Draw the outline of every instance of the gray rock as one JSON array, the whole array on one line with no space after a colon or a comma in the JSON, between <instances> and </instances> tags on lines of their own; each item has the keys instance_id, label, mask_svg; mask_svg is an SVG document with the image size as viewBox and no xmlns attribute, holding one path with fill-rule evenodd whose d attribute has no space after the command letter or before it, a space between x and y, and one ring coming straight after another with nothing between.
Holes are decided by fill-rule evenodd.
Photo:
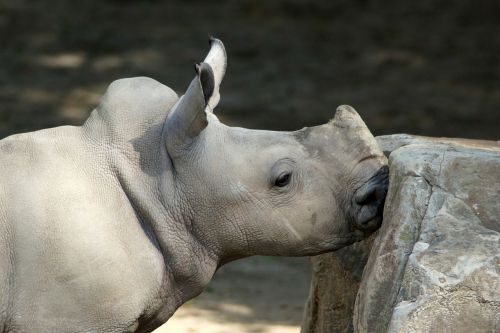
<instances>
[{"instance_id":1,"label":"gray rock","mask_svg":"<svg viewBox=\"0 0 500 333\"><path fill-rule=\"evenodd\" d=\"M318 284L318 277L314 276L309 303L306 311L303 332L494 332L500 332L500 144L496 142L475 140L415 137L407 135L394 135L377 138L383 151L390 156L390 187L385 208L383 225L373 243L358 289L356 283L346 290L340 282L345 276L350 276L360 268L335 265L321 271L323 276L330 274L330 283ZM341 321L335 315L333 299L351 299L357 294L351 319L349 312ZM352 247L343 251L324 255L332 258L331 263L352 255L363 261L368 252L359 254L359 249ZM316 270L317 262L327 262L324 257L312 259ZM315 318L319 324L312 325L309 318ZM313 308L310 304L311 300L317 300ZM330 301L324 296L317 295L331 295Z\"/></svg>"},{"instance_id":2,"label":"gray rock","mask_svg":"<svg viewBox=\"0 0 500 333\"><path fill-rule=\"evenodd\" d=\"M333 253L328 253L311 258L313 273L308 301L307 300L305 314L302 326L302 333L325 332L353 332L352 319L352 315L358 289L361 282L363 270L368 258L374 237L373 236L347 247L345 247Z\"/></svg>"}]
</instances>

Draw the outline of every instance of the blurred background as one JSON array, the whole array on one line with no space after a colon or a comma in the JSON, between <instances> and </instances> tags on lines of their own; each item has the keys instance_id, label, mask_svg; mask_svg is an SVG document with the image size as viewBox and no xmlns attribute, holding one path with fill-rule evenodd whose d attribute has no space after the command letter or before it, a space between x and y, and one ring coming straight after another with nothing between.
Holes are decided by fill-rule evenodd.
<instances>
[{"instance_id":1,"label":"blurred background","mask_svg":"<svg viewBox=\"0 0 500 333\"><path fill-rule=\"evenodd\" d=\"M208 49L208 35L214 35L224 41L229 59L228 71L222 86L222 99L216 111L221 120L231 125L265 129L290 130L326 122L339 104L350 104L356 108L374 134L409 133L425 135L500 140L500 2L483 0L416 1L378 0L258 0L224 1L96 0L74 1L52 0L0 0L0 138L16 133L66 124L81 124L98 102L110 82L119 78L143 75L152 77L182 93L194 75L192 63L203 59ZM229 265L218 273L215 281L200 298L189 303L172 319L170 332L297 332L310 274L306 259L283 259L258 257Z\"/></svg>"}]
</instances>

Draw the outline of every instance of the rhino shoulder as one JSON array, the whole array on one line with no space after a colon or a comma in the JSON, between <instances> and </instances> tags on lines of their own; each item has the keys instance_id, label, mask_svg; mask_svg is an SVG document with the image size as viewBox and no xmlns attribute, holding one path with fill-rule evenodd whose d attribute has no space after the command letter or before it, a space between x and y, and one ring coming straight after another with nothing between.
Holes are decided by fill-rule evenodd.
<instances>
[{"instance_id":1,"label":"rhino shoulder","mask_svg":"<svg viewBox=\"0 0 500 333\"><path fill-rule=\"evenodd\" d=\"M83 127L93 135L102 135L104 130L106 136L111 139L125 141L139 137L148 129L157 124L163 123L171 108L177 101L179 97L171 88L151 78L145 77L136 77L116 80L109 85L99 104L93 112Z\"/></svg>"}]
</instances>

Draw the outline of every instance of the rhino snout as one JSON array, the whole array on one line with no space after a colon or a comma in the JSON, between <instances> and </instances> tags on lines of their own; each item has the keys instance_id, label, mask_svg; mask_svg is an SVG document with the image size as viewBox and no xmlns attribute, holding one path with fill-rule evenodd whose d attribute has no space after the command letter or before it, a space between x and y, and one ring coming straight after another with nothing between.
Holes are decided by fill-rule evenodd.
<instances>
[{"instance_id":1,"label":"rhino snout","mask_svg":"<svg viewBox=\"0 0 500 333\"><path fill-rule=\"evenodd\" d=\"M354 210L354 216L353 216L355 228L366 231L371 231L375 230L380 226L382 219L383 209L388 188L389 180L388 182L389 171L387 166L383 166L366 182L361 187L357 189L352 199L352 203Z\"/></svg>"}]
</instances>

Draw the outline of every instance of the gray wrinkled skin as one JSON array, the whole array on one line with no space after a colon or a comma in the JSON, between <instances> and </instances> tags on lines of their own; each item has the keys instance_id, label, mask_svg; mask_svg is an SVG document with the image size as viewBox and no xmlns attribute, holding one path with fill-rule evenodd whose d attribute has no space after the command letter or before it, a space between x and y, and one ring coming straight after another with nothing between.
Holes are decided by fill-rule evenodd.
<instances>
[{"instance_id":1,"label":"gray wrinkled skin","mask_svg":"<svg viewBox=\"0 0 500 333\"><path fill-rule=\"evenodd\" d=\"M226 60L222 44L214 39L210 52L181 101L171 89L150 78L123 79L112 83L100 103L82 127L66 126L8 137L0 142L0 332L149 332L166 321L180 305L201 292L219 266L232 260L256 254L297 256L310 255L338 249L361 239L378 226L380 219L375 218L361 228L356 226L357 212L352 203L353 194L386 162L371 134L355 111L349 107L340 107L328 124L292 132L273 132L223 126L212 112L219 99L219 86L225 71ZM291 172L289 185L281 187L275 185L276 177Z\"/></svg>"}]
</instances>

